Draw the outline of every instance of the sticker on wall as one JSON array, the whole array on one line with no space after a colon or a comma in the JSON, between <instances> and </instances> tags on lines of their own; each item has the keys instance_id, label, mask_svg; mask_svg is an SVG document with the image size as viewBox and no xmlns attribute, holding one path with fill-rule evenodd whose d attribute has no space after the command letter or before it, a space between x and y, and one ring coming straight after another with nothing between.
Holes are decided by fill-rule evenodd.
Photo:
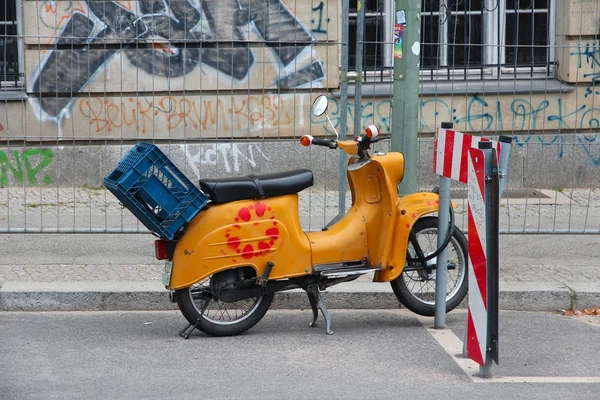
<instances>
[{"instance_id":1,"label":"sticker on wall","mask_svg":"<svg viewBox=\"0 0 600 400\"><path fill-rule=\"evenodd\" d=\"M396 24L395 26L394 39L394 58L399 59L403 58L403 25L401 24Z\"/></svg>"},{"instance_id":2,"label":"sticker on wall","mask_svg":"<svg viewBox=\"0 0 600 400\"><path fill-rule=\"evenodd\" d=\"M406 24L406 13L404 9L400 10L399 9L396 13L396 23L398 24L402 24L402 25Z\"/></svg>"}]
</instances>

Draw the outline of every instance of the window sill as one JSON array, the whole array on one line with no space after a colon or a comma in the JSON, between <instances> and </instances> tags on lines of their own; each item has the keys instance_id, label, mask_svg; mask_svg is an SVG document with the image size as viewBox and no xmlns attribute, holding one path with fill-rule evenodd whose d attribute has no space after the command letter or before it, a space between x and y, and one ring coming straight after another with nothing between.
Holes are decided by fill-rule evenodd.
<instances>
[{"instance_id":1,"label":"window sill","mask_svg":"<svg viewBox=\"0 0 600 400\"><path fill-rule=\"evenodd\" d=\"M24 89L22 90L8 90L0 89L0 101L23 101L28 99L28 96Z\"/></svg>"},{"instance_id":2,"label":"window sill","mask_svg":"<svg viewBox=\"0 0 600 400\"><path fill-rule=\"evenodd\" d=\"M481 95L482 94L510 94L525 93L529 94L538 93L562 93L574 91L576 87L575 85L565 84L554 78L549 79L519 80L492 80L460 81L438 81L434 82L426 81L421 81L419 89L419 93L423 96L440 95L463 94ZM388 82L376 83L368 82L362 84L362 97L391 97L393 90L393 81ZM355 86L353 83L348 85L348 97L354 97L355 91ZM336 90L332 93L334 97L340 97L340 91Z\"/></svg>"}]
</instances>

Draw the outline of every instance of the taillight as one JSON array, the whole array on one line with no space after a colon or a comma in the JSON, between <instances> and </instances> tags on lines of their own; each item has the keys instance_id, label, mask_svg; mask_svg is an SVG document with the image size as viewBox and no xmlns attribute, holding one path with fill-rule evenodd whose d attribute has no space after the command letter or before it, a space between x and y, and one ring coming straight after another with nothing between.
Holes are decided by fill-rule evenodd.
<instances>
[{"instance_id":1,"label":"taillight","mask_svg":"<svg viewBox=\"0 0 600 400\"><path fill-rule=\"evenodd\" d=\"M160 240L155 240L155 256L157 260L166 260L168 256L167 253L167 241L162 239L158 239Z\"/></svg>"}]
</instances>

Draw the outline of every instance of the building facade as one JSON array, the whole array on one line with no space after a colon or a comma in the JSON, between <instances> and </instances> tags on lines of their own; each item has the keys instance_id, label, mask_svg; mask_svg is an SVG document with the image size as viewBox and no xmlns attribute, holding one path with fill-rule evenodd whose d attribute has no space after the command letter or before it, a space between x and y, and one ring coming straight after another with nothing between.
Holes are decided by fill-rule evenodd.
<instances>
[{"instance_id":1,"label":"building facade","mask_svg":"<svg viewBox=\"0 0 600 400\"><path fill-rule=\"evenodd\" d=\"M244 139L261 147L261 141L295 139L304 134L323 135L329 129L325 119L311 117L310 104L316 96L326 93L331 99L329 114L334 124L339 126L341 108L348 105L350 133L353 126L354 101L352 83L348 100L340 99L341 47L348 43L351 69L355 68L357 1L323 0L150 0L128 1L106 0L6 0L0 7L0 139L6 142L33 144L88 142L106 146L139 140L216 140ZM600 166L600 156L595 155L595 131L600 125L600 89L596 87L600 64L599 24L600 0L423 0L421 17L419 131L427 139L443 121L453 121L457 129L483 135L509 134L520 144L559 145L551 150L561 157L572 143L587 171L577 184L592 183L588 169ZM363 68L362 125L374 123L389 133L391 125L393 43L395 6L392 0L366 0L363 5L366 9ZM344 6L350 7L350 37L342 38L341 13ZM3 151L5 183L11 179L10 155Z\"/></svg>"}]
</instances>

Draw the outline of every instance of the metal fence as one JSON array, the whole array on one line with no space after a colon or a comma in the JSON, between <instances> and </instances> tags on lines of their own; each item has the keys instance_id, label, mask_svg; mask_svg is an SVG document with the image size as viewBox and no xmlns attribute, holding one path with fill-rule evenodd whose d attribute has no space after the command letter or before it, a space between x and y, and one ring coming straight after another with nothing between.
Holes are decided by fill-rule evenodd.
<instances>
[{"instance_id":1,"label":"metal fence","mask_svg":"<svg viewBox=\"0 0 600 400\"><path fill-rule=\"evenodd\" d=\"M320 148L302 148L297 141L304 134L318 136L335 134L325 119L310 116L311 101L323 92L330 96L329 115L340 134L352 136L371 123L379 125L384 133L403 134L391 131L395 26L398 21L393 0L354 1L330 0L203 0L75 1L7 0L0 7L0 232L146 232L145 228L101 186L101 180L139 139L158 144L190 179L265 173L304 167L314 170L316 186L300 194L300 215L304 229L320 229L350 205L340 154ZM414 100L419 111L418 190L430 190L438 181L432 171L433 135L442 122L453 122L456 130L489 137L508 134L514 138L508 185L503 199L501 227L503 233L600 233L600 148L598 139L600 108L596 103L600 45L597 40L600 1L548 0L422 0L420 45L404 47L420 54L420 97ZM466 227L466 188L456 184L451 191L458 205L459 227ZM390 150L390 143L382 142L377 149Z\"/></svg>"}]
</instances>

